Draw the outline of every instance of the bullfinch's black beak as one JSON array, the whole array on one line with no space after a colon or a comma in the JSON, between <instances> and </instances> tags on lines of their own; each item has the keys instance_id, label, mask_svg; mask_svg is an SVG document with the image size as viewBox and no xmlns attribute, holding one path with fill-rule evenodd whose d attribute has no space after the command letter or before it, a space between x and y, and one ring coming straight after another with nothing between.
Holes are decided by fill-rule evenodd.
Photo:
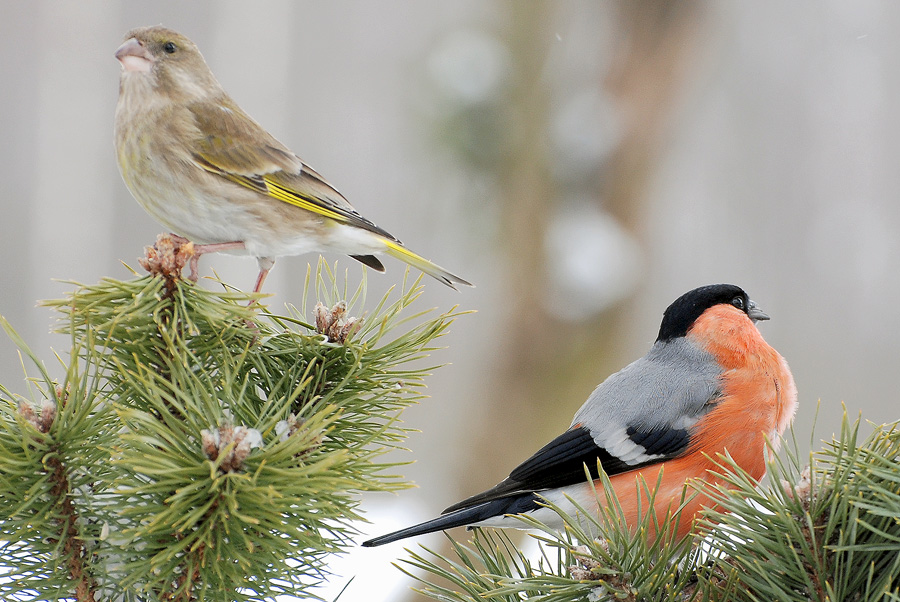
<instances>
[{"instance_id":1,"label":"bullfinch's black beak","mask_svg":"<svg viewBox=\"0 0 900 602\"><path fill-rule=\"evenodd\" d=\"M758 307L754 301L750 300L747 312L747 314L754 323L758 321L769 320L770 316L764 312Z\"/></svg>"}]
</instances>

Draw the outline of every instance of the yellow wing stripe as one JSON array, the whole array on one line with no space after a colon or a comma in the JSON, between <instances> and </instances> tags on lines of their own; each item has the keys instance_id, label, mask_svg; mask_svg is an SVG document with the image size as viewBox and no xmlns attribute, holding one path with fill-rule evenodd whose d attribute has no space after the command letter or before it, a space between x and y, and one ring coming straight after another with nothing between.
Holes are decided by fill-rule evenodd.
<instances>
[{"instance_id":1,"label":"yellow wing stripe","mask_svg":"<svg viewBox=\"0 0 900 602\"><path fill-rule=\"evenodd\" d=\"M274 183L267 178L264 178L269 196L303 209L343 223L350 223L348 219L343 215L314 202L286 188Z\"/></svg>"},{"instance_id":2,"label":"yellow wing stripe","mask_svg":"<svg viewBox=\"0 0 900 602\"><path fill-rule=\"evenodd\" d=\"M211 173L223 176L243 186L268 195L276 199L345 224L356 225L351 218L339 212L329 208L313 200L274 182L269 177L256 178L235 174L222 169L201 154L196 156L200 167Z\"/></svg>"}]
</instances>

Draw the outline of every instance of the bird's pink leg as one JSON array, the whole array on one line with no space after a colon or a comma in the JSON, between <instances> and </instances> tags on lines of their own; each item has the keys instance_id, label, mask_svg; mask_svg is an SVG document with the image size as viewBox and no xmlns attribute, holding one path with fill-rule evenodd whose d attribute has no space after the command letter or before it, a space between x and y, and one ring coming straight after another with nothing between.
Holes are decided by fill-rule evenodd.
<instances>
[{"instance_id":1,"label":"bird's pink leg","mask_svg":"<svg viewBox=\"0 0 900 602\"><path fill-rule=\"evenodd\" d=\"M245 244L241 241L234 241L236 242L216 243L193 246L193 254L190 260L190 280L196 282L199 276L198 267L199 257L204 254L244 248Z\"/></svg>"},{"instance_id":2,"label":"bird's pink leg","mask_svg":"<svg viewBox=\"0 0 900 602\"><path fill-rule=\"evenodd\" d=\"M260 271L257 278L256 283L252 292L256 293L260 292L262 286L270 270L266 269Z\"/></svg>"},{"instance_id":3,"label":"bird's pink leg","mask_svg":"<svg viewBox=\"0 0 900 602\"><path fill-rule=\"evenodd\" d=\"M257 258L260 269L253 292L256 293L260 292L262 286L268 274L275 263L274 259L266 257Z\"/></svg>"}]
</instances>

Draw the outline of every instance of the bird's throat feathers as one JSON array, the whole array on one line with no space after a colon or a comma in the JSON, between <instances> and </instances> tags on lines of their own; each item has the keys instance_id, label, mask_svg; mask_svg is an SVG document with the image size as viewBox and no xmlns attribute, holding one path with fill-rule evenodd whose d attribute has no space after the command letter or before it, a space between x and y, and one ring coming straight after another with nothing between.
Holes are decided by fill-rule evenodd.
<instances>
[{"instance_id":1,"label":"bird's throat feathers","mask_svg":"<svg viewBox=\"0 0 900 602\"><path fill-rule=\"evenodd\" d=\"M733 369L743 367L748 359L762 354L777 354L765 341L756 327L746 314L732 306L723 303L709 308L693 323L686 336L696 346L711 353L725 369Z\"/></svg>"},{"instance_id":2,"label":"bird's throat feathers","mask_svg":"<svg viewBox=\"0 0 900 602\"><path fill-rule=\"evenodd\" d=\"M185 69L175 66L161 65L156 61L147 69L123 69L120 76L120 87L119 104L125 103L142 112L150 112L159 107L186 104L210 99L223 94L221 86L211 73L205 73L203 77L197 77Z\"/></svg>"},{"instance_id":3,"label":"bird's throat feathers","mask_svg":"<svg viewBox=\"0 0 900 602\"><path fill-rule=\"evenodd\" d=\"M158 90L156 74L151 70L144 71L138 70L123 70L120 76L119 97L117 107L117 121L121 114L127 114L133 116L152 112L170 105L165 96L160 94Z\"/></svg>"},{"instance_id":4,"label":"bird's throat feathers","mask_svg":"<svg viewBox=\"0 0 900 602\"><path fill-rule=\"evenodd\" d=\"M731 306L722 304L709 308L697 319L687 335L693 344L709 352L724 369L721 385L723 396L705 422L710 441L721 434L735 431L726 423L735 415L742 414L750 422L759 426L746 425L743 431L750 434L761 433L769 437L772 444L777 447L777 439L791 423L797 407L797 389L785 359L765 341L752 321L742 312ZM723 443L733 457L737 450L748 446ZM740 404L741 408L728 408L729 404Z\"/></svg>"}]
</instances>

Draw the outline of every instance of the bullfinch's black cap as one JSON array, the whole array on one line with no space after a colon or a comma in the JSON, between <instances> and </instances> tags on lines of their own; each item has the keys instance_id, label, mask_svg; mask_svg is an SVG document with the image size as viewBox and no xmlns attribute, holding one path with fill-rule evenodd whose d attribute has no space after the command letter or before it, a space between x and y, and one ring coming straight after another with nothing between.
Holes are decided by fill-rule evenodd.
<instances>
[{"instance_id":1,"label":"bullfinch's black cap","mask_svg":"<svg viewBox=\"0 0 900 602\"><path fill-rule=\"evenodd\" d=\"M718 284L700 287L686 293L677 299L665 310L657 341L665 341L685 336L693 324L703 313L706 309L721 304L731 305L744 312L753 321L769 319L769 316L760 310L743 289L735 285L727 284Z\"/></svg>"}]
</instances>

